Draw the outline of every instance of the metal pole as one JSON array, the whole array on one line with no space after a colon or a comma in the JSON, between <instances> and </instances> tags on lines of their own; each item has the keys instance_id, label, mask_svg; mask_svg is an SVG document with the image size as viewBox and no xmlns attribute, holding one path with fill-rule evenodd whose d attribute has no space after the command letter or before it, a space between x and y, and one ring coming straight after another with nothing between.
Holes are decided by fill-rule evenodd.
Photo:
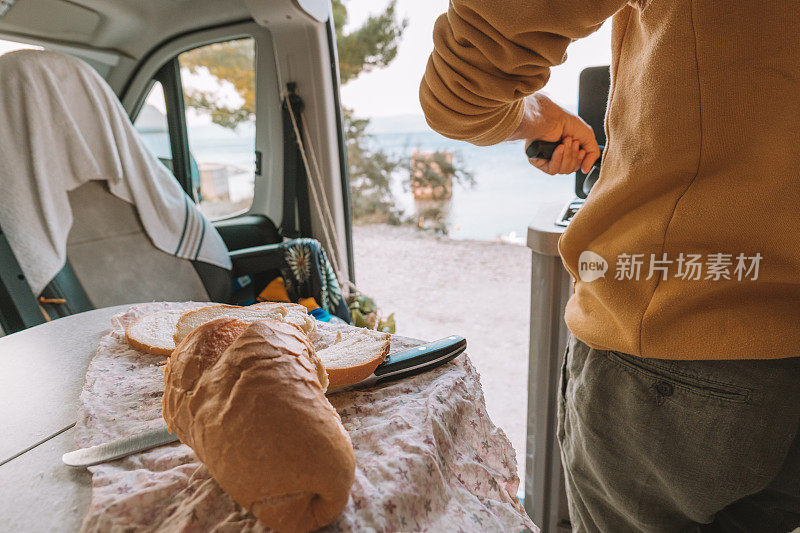
<instances>
[{"instance_id":1,"label":"metal pole","mask_svg":"<svg viewBox=\"0 0 800 533\"><path fill-rule=\"evenodd\" d=\"M528 404L524 508L543 533L570 531L559 445L556 434L557 422L557 405L560 369L568 332L563 320L564 309L571 290L569 276L562 264L556 245L563 229L554 224L563 203L542 206L528 231L528 245L532 250L531 314L528 389Z\"/></svg>"}]
</instances>

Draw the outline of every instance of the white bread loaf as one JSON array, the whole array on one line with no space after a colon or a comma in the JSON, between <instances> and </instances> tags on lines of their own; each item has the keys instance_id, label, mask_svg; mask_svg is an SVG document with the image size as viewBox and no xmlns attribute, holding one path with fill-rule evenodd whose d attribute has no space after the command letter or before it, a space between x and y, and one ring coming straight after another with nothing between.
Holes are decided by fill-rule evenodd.
<instances>
[{"instance_id":1,"label":"white bread loaf","mask_svg":"<svg viewBox=\"0 0 800 533\"><path fill-rule=\"evenodd\" d=\"M309 336L313 336L315 328L315 319L308 314L307 308L299 304L266 302L245 307L241 307L223 304L205 307L187 312L178 320L174 336L176 346L195 328L211 320L224 317L235 318L244 322L253 322L264 319L272 319L294 324L298 326Z\"/></svg>"},{"instance_id":2,"label":"white bread loaf","mask_svg":"<svg viewBox=\"0 0 800 533\"><path fill-rule=\"evenodd\" d=\"M179 319L187 311L183 310L162 310L140 318L126 327L126 341L134 349L152 354L169 356L175 347L173 336Z\"/></svg>"},{"instance_id":3,"label":"white bread loaf","mask_svg":"<svg viewBox=\"0 0 800 533\"><path fill-rule=\"evenodd\" d=\"M193 329L203 323L218 317L236 314L240 314L243 321L251 322L255 319L272 318L297 324L311 336L315 330L315 320L308 315L306 308L297 304L268 302L263 302L244 307L219 304L190 309L166 310L153 313L140 318L126 327L126 341L133 348L148 353L162 355L169 355L177 344ZM182 315L193 313L182 321ZM176 335L180 323L181 335ZM242 312L234 311L240 309L247 310Z\"/></svg>"},{"instance_id":4,"label":"white bread loaf","mask_svg":"<svg viewBox=\"0 0 800 533\"><path fill-rule=\"evenodd\" d=\"M340 387L355 384L370 376L385 359L390 349L390 334L374 331L362 328L349 328L337 332L336 339L333 344L317 352L327 372L330 387Z\"/></svg>"},{"instance_id":5,"label":"white bread loaf","mask_svg":"<svg viewBox=\"0 0 800 533\"><path fill-rule=\"evenodd\" d=\"M281 532L303 532L315 530L331 522L346 505L354 478L355 458L352 445L338 415L324 395L324 370L304 332L295 325L269 319L249 324L232 318L220 318L197 327L176 347L165 370L165 388L163 400L163 417L172 431L193 449L223 490L267 526Z\"/></svg>"}]
</instances>

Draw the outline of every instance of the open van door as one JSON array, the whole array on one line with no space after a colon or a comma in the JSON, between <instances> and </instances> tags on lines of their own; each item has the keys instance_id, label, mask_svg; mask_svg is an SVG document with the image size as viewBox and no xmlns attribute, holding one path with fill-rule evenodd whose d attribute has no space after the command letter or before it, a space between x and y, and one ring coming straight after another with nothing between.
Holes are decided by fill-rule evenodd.
<instances>
[{"instance_id":1,"label":"open van door","mask_svg":"<svg viewBox=\"0 0 800 533\"><path fill-rule=\"evenodd\" d=\"M272 243L276 237L317 237L339 267L340 278L354 280L346 160L339 100L336 55L331 18L318 19L321 9L308 6L313 15L289 1L277 3L250 3L256 21L220 27L184 35L160 45L143 60L123 89L122 102L137 125L143 111L148 112L148 99L159 101L165 111L168 139L161 139L161 156L169 153L173 173L190 195L209 206L209 214L231 250ZM249 152L230 146L233 134L243 136L241 132L224 131L224 126L203 124L197 120L197 108L192 105L197 99L198 87L209 86L208 66L188 61L210 47L217 49L204 55L215 61L251 60L254 74L250 90L254 91L253 146ZM299 144L286 111L286 102L290 95L302 106L302 138ZM228 191L214 189L214 181L223 182L230 168L243 171L237 177L241 185ZM217 78L220 100L230 96L230 86L239 79ZM243 57L236 44L252 47L252 58ZM195 76L180 75L189 63ZM279 18L274 14L282 9L286 12ZM260 15L262 9L273 16ZM199 97L209 96L209 89Z\"/></svg>"}]
</instances>

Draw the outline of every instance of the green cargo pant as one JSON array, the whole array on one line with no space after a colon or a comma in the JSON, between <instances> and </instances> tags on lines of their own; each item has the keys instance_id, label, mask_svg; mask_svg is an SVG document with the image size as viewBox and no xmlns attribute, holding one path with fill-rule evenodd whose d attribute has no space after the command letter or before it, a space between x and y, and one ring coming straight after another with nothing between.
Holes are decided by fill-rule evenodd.
<instances>
[{"instance_id":1,"label":"green cargo pant","mask_svg":"<svg viewBox=\"0 0 800 533\"><path fill-rule=\"evenodd\" d=\"M769 360L691 361L647 359L610 351L592 349L580 341L570 337L562 372L558 419L558 431L573 531L621 533L630 531L663 532L690 531L789 532L800 524L800 358Z\"/></svg>"}]
</instances>

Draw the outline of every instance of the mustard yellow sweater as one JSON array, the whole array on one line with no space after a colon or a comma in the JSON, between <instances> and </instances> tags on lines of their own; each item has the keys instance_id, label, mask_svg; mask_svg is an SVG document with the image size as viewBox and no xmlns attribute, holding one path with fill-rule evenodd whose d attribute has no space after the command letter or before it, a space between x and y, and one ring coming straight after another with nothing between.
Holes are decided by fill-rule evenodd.
<instances>
[{"instance_id":1,"label":"mustard yellow sweater","mask_svg":"<svg viewBox=\"0 0 800 533\"><path fill-rule=\"evenodd\" d=\"M620 0L451 0L449 11L434 26L434 48L419 93L430 126L449 137L483 145L499 143L515 130L521 118L521 99L546 85L550 67L563 62L570 41L589 35L612 15L612 83L605 126L608 140L600 178L588 200L559 241L563 261L576 283L566 310L566 323L577 338L595 347L648 357L679 359L762 359L800 356L800 33L800 1L652 0L626 3ZM588 249L608 262L606 276L589 282L587 263L581 265L580 254Z\"/></svg>"}]
</instances>

